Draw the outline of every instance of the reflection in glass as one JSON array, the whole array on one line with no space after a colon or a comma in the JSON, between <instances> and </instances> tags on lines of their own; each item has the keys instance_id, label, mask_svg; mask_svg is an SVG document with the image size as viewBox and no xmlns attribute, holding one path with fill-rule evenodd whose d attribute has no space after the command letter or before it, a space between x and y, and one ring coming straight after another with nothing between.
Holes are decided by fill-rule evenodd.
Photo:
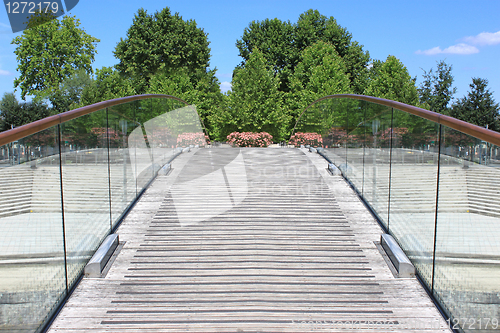
<instances>
[{"instance_id":1,"label":"reflection in glass","mask_svg":"<svg viewBox=\"0 0 500 333\"><path fill-rule=\"evenodd\" d=\"M108 131L106 110L101 110L66 122L61 125L61 151L65 231L67 248L68 277L70 286L79 277L85 265L102 241L111 230L110 217L109 185L108 172Z\"/></svg>"},{"instance_id":2,"label":"reflection in glass","mask_svg":"<svg viewBox=\"0 0 500 333\"><path fill-rule=\"evenodd\" d=\"M133 120L135 107L133 103L128 103L108 108L108 126L110 134L109 147L109 165L110 183L111 205L111 217L114 227L127 207L135 198L137 194L136 183L132 164L131 151L128 146L128 134L141 125Z\"/></svg>"},{"instance_id":3,"label":"reflection in glass","mask_svg":"<svg viewBox=\"0 0 500 333\"><path fill-rule=\"evenodd\" d=\"M434 288L434 294L441 302L448 313L456 318L468 317L473 318L495 318L498 314L498 290L500 290L500 263L499 259L500 247L500 206L498 200L498 185L497 181L500 177L500 169L495 157L498 147L447 127L443 126L440 166L439 189L436 241Z\"/></svg>"},{"instance_id":4,"label":"reflection in glass","mask_svg":"<svg viewBox=\"0 0 500 333\"><path fill-rule=\"evenodd\" d=\"M500 247L500 203L498 198L500 173L500 147L403 111L372 103L343 98L332 98L317 102L308 108L297 122L292 138L303 132L321 133L324 148L323 154L341 170L343 176L354 186L377 215L381 222L396 239L414 264L421 278L451 318L498 318L498 291L500 287L500 263L499 259Z\"/></svg>"},{"instance_id":5,"label":"reflection in glass","mask_svg":"<svg viewBox=\"0 0 500 333\"><path fill-rule=\"evenodd\" d=\"M365 132L364 169L363 195L370 203L383 223L387 226L389 218L388 216L389 194L391 133L392 113L391 108L367 102L366 107Z\"/></svg>"},{"instance_id":6,"label":"reflection in glass","mask_svg":"<svg viewBox=\"0 0 500 333\"><path fill-rule=\"evenodd\" d=\"M432 257L434 242L434 234L438 164L438 138L439 125L431 121L394 109L393 120L391 179L390 214L389 230L398 241L402 248L413 262L421 277L431 286L432 280Z\"/></svg>"},{"instance_id":7,"label":"reflection in glass","mask_svg":"<svg viewBox=\"0 0 500 333\"><path fill-rule=\"evenodd\" d=\"M62 124L0 147L0 243L3 263L0 267L0 312L0 330L33 332L41 329L78 279L86 263L102 241L118 223L128 208L156 175L157 170L180 152L174 149L179 146L206 146L206 137L195 108L173 99L151 98L145 100L126 103L93 112L68 121Z\"/></svg>"},{"instance_id":8,"label":"reflection in glass","mask_svg":"<svg viewBox=\"0 0 500 333\"><path fill-rule=\"evenodd\" d=\"M64 262L63 226L61 205L59 162L58 127L56 126L1 147L0 172L0 246L2 261L0 268L0 293L1 297L0 308L0 329L7 331L34 331L50 316L66 294L66 278Z\"/></svg>"}]
</instances>

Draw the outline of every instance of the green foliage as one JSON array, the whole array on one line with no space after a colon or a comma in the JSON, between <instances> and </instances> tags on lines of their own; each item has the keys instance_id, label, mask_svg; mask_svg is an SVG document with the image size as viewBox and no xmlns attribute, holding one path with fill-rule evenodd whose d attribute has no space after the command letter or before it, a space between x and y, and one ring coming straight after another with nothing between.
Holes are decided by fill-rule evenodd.
<instances>
[{"instance_id":1,"label":"green foliage","mask_svg":"<svg viewBox=\"0 0 500 333\"><path fill-rule=\"evenodd\" d=\"M352 40L352 36L346 29L339 26L333 17L328 18L322 15L316 10L311 10L301 14L296 24L288 22L283 22L278 19L251 22L249 27L245 29L241 40L237 40L237 46L240 52L240 56L244 59L240 67L244 67L254 49L258 48L263 53L268 65L281 79L280 91L287 92L291 90L289 78L292 75L301 59L300 53L308 47L321 41L333 46L340 57L344 60L353 91L358 93L362 92L368 73L366 69L369 59L369 53L362 50L362 46Z\"/></svg>"},{"instance_id":2,"label":"green foliage","mask_svg":"<svg viewBox=\"0 0 500 333\"><path fill-rule=\"evenodd\" d=\"M239 67L244 67L254 49L257 48L261 51L266 59L268 65L281 80L280 91L289 91L288 78L293 71L298 59L298 55L299 51L294 47L294 36L295 26L290 23L290 21L284 22L276 18L274 19L266 19L263 21L252 21L246 29L245 27L241 40L237 40L236 46L239 49L240 55L244 60Z\"/></svg>"},{"instance_id":3,"label":"green foliage","mask_svg":"<svg viewBox=\"0 0 500 333\"><path fill-rule=\"evenodd\" d=\"M83 70L87 73L92 73L91 63L93 62L96 51L96 44L99 40L87 34L80 26L80 21L74 17L64 16L61 20L53 19L43 24L34 26L26 30L11 42L17 46L14 52L17 57L18 65L17 69L21 76L15 79L14 85L21 88L21 96L23 100L27 94L45 97L57 91L61 83L78 70ZM39 18L34 16L35 20Z\"/></svg>"},{"instance_id":4,"label":"green foliage","mask_svg":"<svg viewBox=\"0 0 500 333\"><path fill-rule=\"evenodd\" d=\"M181 68L171 72L165 70L161 70L151 77L150 86L146 93L171 95L182 99L191 105L195 105L202 122L210 137L218 137L219 130L216 122L213 121L213 115L217 113L223 102L224 95L220 92L220 84L218 80L215 76L215 70L205 71L200 69L194 73L190 73L187 68Z\"/></svg>"},{"instance_id":5,"label":"green foliage","mask_svg":"<svg viewBox=\"0 0 500 333\"><path fill-rule=\"evenodd\" d=\"M338 54L334 46L320 41L305 49L301 54L300 60L290 81L291 90L288 101L294 117L293 124L295 124L296 119L307 106L319 98L329 95L352 92L346 66L342 59Z\"/></svg>"},{"instance_id":6,"label":"green foliage","mask_svg":"<svg viewBox=\"0 0 500 333\"><path fill-rule=\"evenodd\" d=\"M467 96L463 97L453 104L450 115L461 120L497 131L500 131L499 114L500 108L499 104L494 101L492 93L487 88L488 80L479 78L473 78L470 87L471 89Z\"/></svg>"},{"instance_id":7,"label":"green foliage","mask_svg":"<svg viewBox=\"0 0 500 333\"><path fill-rule=\"evenodd\" d=\"M454 80L451 73L452 69L452 65L447 65L443 60L437 63L437 71L434 73L432 67L428 72L424 71L424 80L418 89L420 101L421 104L428 107L431 111L446 114L450 113L448 105L456 92L456 88L452 86Z\"/></svg>"},{"instance_id":8,"label":"green foliage","mask_svg":"<svg viewBox=\"0 0 500 333\"><path fill-rule=\"evenodd\" d=\"M61 113L76 108L80 106L80 102L84 89L92 85L94 80L83 70L79 70L63 81L58 89L48 96L48 98L52 105L51 113L54 114Z\"/></svg>"},{"instance_id":9,"label":"green foliage","mask_svg":"<svg viewBox=\"0 0 500 333\"><path fill-rule=\"evenodd\" d=\"M328 18L317 11L311 9L300 15L296 26L295 41L297 49L302 50L320 41L333 45L338 54L343 60L346 66L346 71L349 75L353 92L360 93L363 91L366 81L368 73L366 68L370 59L369 53L363 50L363 46L357 42L352 40L352 34L348 32L345 28L341 27L333 17Z\"/></svg>"},{"instance_id":10,"label":"green foliage","mask_svg":"<svg viewBox=\"0 0 500 333\"><path fill-rule=\"evenodd\" d=\"M409 74L407 69L400 60L393 56L388 56L385 62L375 61L372 68L370 70L370 76L368 84L364 92L365 95L388 99L405 103L411 105L418 106L419 102L417 89L415 85L415 79L412 79Z\"/></svg>"},{"instance_id":11,"label":"green foliage","mask_svg":"<svg viewBox=\"0 0 500 333\"><path fill-rule=\"evenodd\" d=\"M126 39L121 39L113 53L120 61L116 68L122 73L134 78L137 93L144 93L148 88L150 78L160 70L172 72L180 68L186 68L192 73L200 70L206 70L209 64L210 50L207 35L202 29L197 27L196 22L192 20L184 21L178 12L172 15L168 7L150 16L142 7L135 16L132 25L128 30Z\"/></svg>"},{"instance_id":12,"label":"green foliage","mask_svg":"<svg viewBox=\"0 0 500 333\"><path fill-rule=\"evenodd\" d=\"M228 107L222 112L216 115L219 124L223 124L220 132L222 139L231 132L267 132L271 134L275 140L281 140L285 139L288 124L290 119L282 104L282 93L278 91L280 83L279 78L275 77L273 71L267 67L265 57L258 49L254 49L244 68L235 72L232 83L232 90L228 95Z\"/></svg>"},{"instance_id":13,"label":"green foliage","mask_svg":"<svg viewBox=\"0 0 500 333\"><path fill-rule=\"evenodd\" d=\"M45 103L38 101L19 103L13 93L5 93L0 103L0 131L10 130L12 126L16 127L33 122L34 121L42 119L49 116L49 109Z\"/></svg>"},{"instance_id":14,"label":"green foliage","mask_svg":"<svg viewBox=\"0 0 500 333\"><path fill-rule=\"evenodd\" d=\"M81 93L81 95L79 107L89 105L111 99L134 95L136 94L132 80L123 76L117 71L111 67L105 67L96 70L95 78L90 83L86 84Z\"/></svg>"}]
</instances>

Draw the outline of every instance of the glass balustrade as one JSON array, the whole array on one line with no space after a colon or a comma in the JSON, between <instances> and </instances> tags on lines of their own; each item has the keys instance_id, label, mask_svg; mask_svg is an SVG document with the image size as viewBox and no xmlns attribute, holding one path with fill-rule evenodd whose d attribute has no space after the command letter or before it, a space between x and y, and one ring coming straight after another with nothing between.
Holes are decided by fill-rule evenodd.
<instances>
[{"instance_id":1,"label":"glass balustrade","mask_svg":"<svg viewBox=\"0 0 500 333\"><path fill-rule=\"evenodd\" d=\"M36 332L41 331L81 276L85 265L107 235L115 228L126 211L157 174L159 169L174 158L179 151L179 147L202 146L206 144L205 135L195 108L175 98L151 97L110 106L61 123L0 147L0 314L0 330L20 332Z\"/></svg>"},{"instance_id":2,"label":"glass balustrade","mask_svg":"<svg viewBox=\"0 0 500 333\"><path fill-rule=\"evenodd\" d=\"M471 332L481 329L486 331L500 328L498 322L500 279L500 194L500 147L457 130L400 109L371 101L367 98L333 96L313 103L300 117L292 134L291 143L300 133L307 132L310 137L316 136L324 149L320 151L323 156L336 165L342 174L369 205L387 231L394 236L415 266L420 278L448 316L452 325L462 331Z\"/></svg>"}]
</instances>

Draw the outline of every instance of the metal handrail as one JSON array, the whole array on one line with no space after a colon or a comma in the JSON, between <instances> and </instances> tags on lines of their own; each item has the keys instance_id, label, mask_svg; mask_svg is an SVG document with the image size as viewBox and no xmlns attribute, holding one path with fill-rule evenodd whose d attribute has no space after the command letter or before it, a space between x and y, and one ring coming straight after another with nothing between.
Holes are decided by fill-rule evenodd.
<instances>
[{"instance_id":1,"label":"metal handrail","mask_svg":"<svg viewBox=\"0 0 500 333\"><path fill-rule=\"evenodd\" d=\"M158 94L146 94L144 95L137 95L113 99L97 103L79 108L55 115L9 130L0 133L0 146L13 142L33 134L51 127L79 117L88 114L110 107L135 101L151 98L164 98L173 99L184 103L188 106L188 103L181 99L170 95Z\"/></svg>"},{"instance_id":2,"label":"metal handrail","mask_svg":"<svg viewBox=\"0 0 500 333\"><path fill-rule=\"evenodd\" d=\"M441 124L484 141L500 146L500 132L493 131L455 118L424 109L399 102L386 99L363 95L347 94L336 94L323 97L313 102L302 112L297 121L292 132L292 135L295 131L296 127L302 116L307 110L317 103L328 99L343 98L361 100L393 108L430 120L436 123Z\"/></svg>"}]
</instances>

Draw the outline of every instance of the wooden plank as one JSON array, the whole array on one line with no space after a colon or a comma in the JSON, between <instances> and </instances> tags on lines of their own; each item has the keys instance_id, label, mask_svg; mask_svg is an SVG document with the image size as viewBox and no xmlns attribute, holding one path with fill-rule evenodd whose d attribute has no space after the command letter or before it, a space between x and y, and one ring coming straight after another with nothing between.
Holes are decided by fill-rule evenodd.
<instances>
[{"instance_id":1,"label":"wooden plank","mask_svg":"<svg viewBox=\"0 0 500 333\"><path fill-rule=\"evenodd\" d=\"M48 332L106 331L111 332L176 332L180 331L225 332L244 330L274 332L341 331L347 328L338 326L353 321L380 321L379 326L364 324L359 330L370 332L400 331L405 332L448 332L445 322L416 279L395 279L374 243L380 236L381 230L346 184L333 177L323 175L317 155L305 154L299 149L202 149L174 161L174 171L168 176L159 177L124 221L118 232L126 243L105 278L83 280ZM239 170L247 179L246 185L229 166L233 161L244 168ZM191 194L189 201L177 202L172 188L182 195ZM210 183L216 170L229 181ZM244 190L246 195L237 205L233 203ZM183 211L184 224L180 222L176 211ZM208 216L202 221L195 220L201 214ZM207 209L213 209L217 214L207 215ZM235 195L231 203L229 192ZM192 188L181 184L195 184Z\"/></svg>"}]
</instances>

